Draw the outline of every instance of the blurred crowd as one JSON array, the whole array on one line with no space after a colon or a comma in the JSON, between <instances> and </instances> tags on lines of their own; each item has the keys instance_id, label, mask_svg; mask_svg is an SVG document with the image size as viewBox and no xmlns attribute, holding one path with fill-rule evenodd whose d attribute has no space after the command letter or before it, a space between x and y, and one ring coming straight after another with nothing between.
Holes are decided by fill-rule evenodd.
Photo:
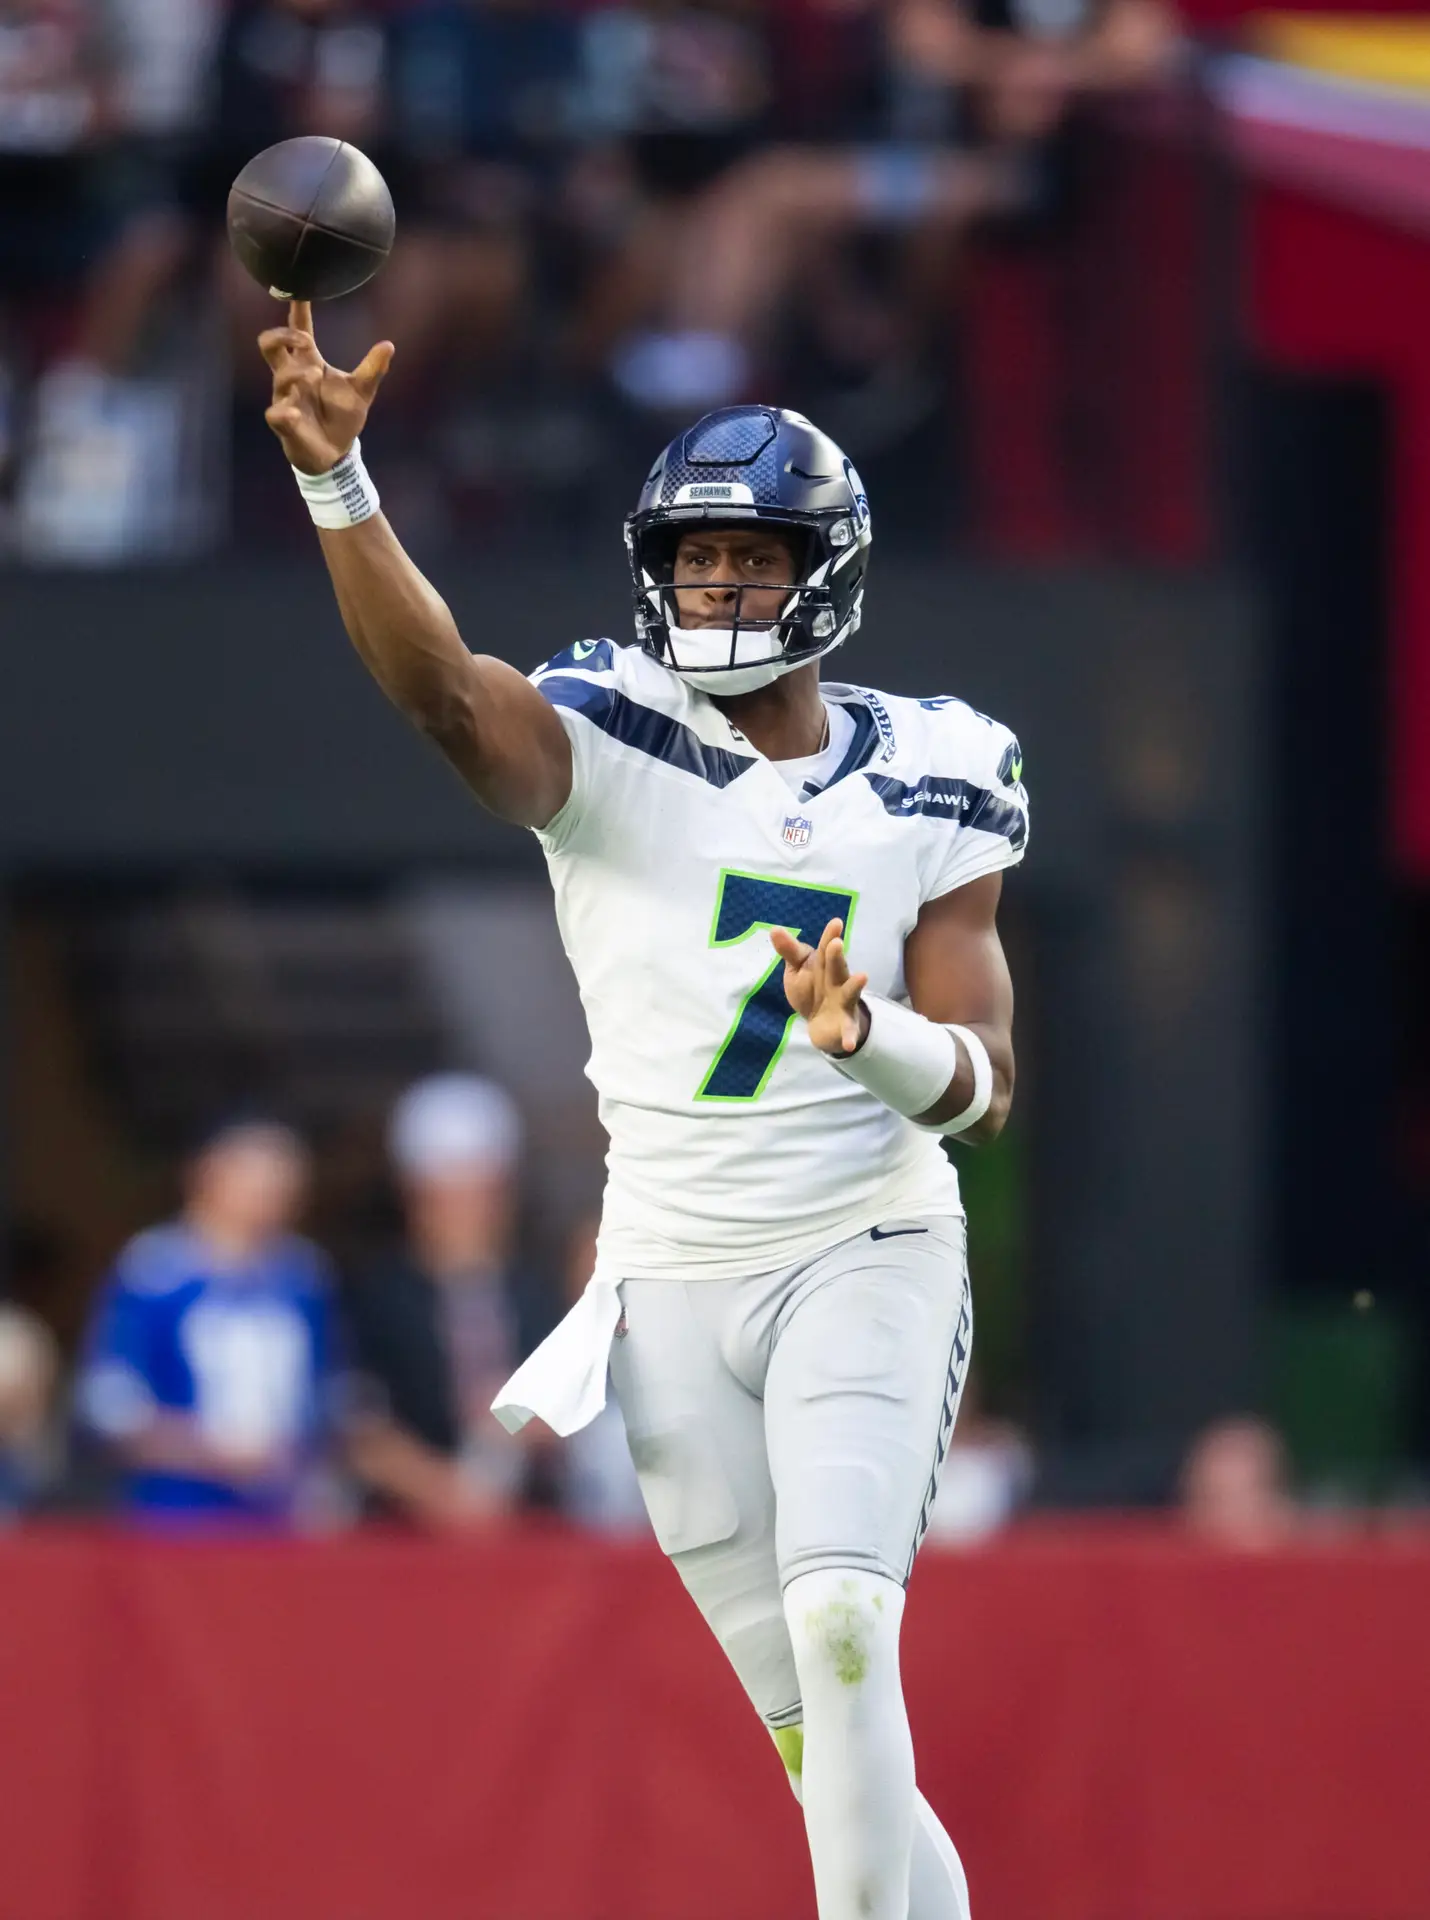
<instances>
[{"instance_id":1,"label":"blurred crowd","mask_svg":"<svg viewBox=\"0 0 1430 1920\"><path fill-rule=\"evenodd\" d=\"M513 1102L494 1081L454 1071L420 1080L398 1100L389 1118L387 1148L398 1231L337 1262L299 1230L312 1193L310 1146L286 1120L258 1110L229 1113L206 1129L185 1161L178 1212L129 1240L96 1286L74 1364L62 1370L53 1334L26 1306L0 1303L0 1512L115 1510L147 1523L221 1525L322 1531L371 1517L437 1531L476 1529L521 1509L561 1510L582 1524L620 1532L639 1525L643 1511L616 1409L564 1448L548 1434L510 1438L488 1410L495 1391L589 1277L594 1258L594 1222L577 1222L555 1283L522 1265L516 1243L523 1129ZM23 1250L9 1264L23 1292Z\"/></svg>"},{"instance_id":2,"label":"blurred crowd","mask_svg":"<svg viewBox=\"0 0 1430 1920\"><path fill-rule=\"evenodd\" d=\"M101 561L194 551L263 520L273 455L262 443L263 370L252 341L276 310L227 255L222 224L228 184L256 150L302 132L342 136L370 152L392 184L400 245L371 289L322 316L322 344L349 363L377 335L399 343L381 414L384 492L404 529L437 540L468 504L496 512L516 495L576 502L626 433L648 444L652 415L688 414L763 390L772 378L863 460L913 433L943 404L965 237L977 227L1036 235L1067 219L1077 197L1077 126L1086 101L1152 83L1170 68L1176 33L1164 0L388 0L0 0L0 551L39 561Z\"/></svg>"},{"instance_id":3,"label":"blurred crowd","mask_svg":"<svg viewBox=\"0 0 1430 1920\"><path fill-rule=\"evenodd\" d=\"M476 1534L517 1514L543 1513L595 1532L637 1538L648 1530L620 1413L613 1397L591 1425L564 1442L536 1422L513 1439L489 1411L496 1390L585 1286L595 1266L595 1218L577 1218L553 1276L526 1265L518 1241L523 1131L516 1105L495 1081L461 1071L425 1076L399 1096L387 1121L386 1149L397 1231L337 1260L299 1230L311 1198L312 1151L297 1129L266 1111L234 1111L208 1127L185 1160L178 1212L130 1239L95 1286L78 1350L66 1360L47 1322L28 1305L0 1296L0 1522L34 1515L114 1513L140 1525L322 1533L374 1521L424 1532ZM1166 1497L1190 1535L1231 1550L1259 1551L1343 1530L1355 1503L1325 1487L1309 1505L1297 1497L1287 1445L1266 1420L1246 1412L1216 1422L1195 1438ZM1040 1502L1038 1463L1029 1435L985 1405L979 1366L974 1365L931 1515L930 1541L963 1547L991 1536ZM10 1287L20 1297L46 1268L46 1247L20 1233L9 1254Z\"/></svg>"}]
</instances>

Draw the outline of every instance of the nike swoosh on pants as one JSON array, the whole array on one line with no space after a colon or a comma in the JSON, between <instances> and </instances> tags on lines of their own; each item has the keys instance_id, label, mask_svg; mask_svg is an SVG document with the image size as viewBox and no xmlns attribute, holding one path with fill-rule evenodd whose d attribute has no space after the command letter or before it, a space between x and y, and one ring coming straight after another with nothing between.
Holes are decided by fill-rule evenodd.
<instances>
[{"instance_id":1,"label":"nike swoosh on pants","mask_svg":"<svg viewBox=\"0 0 1430 1920\"><path fill-rule=\"evenodd\" d=\"M878 1227L870 1228L870 1236L872 1240L880 1241L895 1237L903 1237L918 1234L924 1234L928 1232L927 1228L898 1229L889 1231L881 1231Z\"/></svg>"}]
</instances>

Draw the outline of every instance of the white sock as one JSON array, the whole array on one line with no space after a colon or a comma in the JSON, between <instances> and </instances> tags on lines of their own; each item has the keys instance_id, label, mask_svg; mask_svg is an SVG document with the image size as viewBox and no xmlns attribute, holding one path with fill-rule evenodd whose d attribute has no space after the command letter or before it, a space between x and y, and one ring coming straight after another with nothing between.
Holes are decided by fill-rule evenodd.
<instances>
[{"instance_id":1,"label":"white sock","mask_svg":"<svg viewBox=\"0 0 1430 1920\"><path fill-rule=\"evenodd\" d=\"M863 1570L831 1569L800 1575L786 1589L783 1604L803 1700L804 1730L802 1798L820 1920L910 1920L910 1864L917 1822L913 1751L900 1683L898 1647L904 1595L898 1583Z\"/></svg>"},{"instance_id":2,"label":"white sock","mask_svg":"<svg viewBox=\"0 0 1430 1920\"><path fill-rule=\"evenodd\" d=\"M916 1794L916 1824L911 1855L908 1920L970 1920L970 1904L966 1876L954 1845L922 1794ZM787 1772L788 1782L797 1801L803 1806L803 1726L797 1725L774 1731L773 1738Z\"/></svg>"},{"instance_id":3,"label":"white sock","mask_svg":"<svg viewBox=\"0 0 1430 1920\"><path fill-rule=\"evenodd\" d=\"M911 1859L908 1920L970 1920L970 1903L966 1876L953 1842L921 1793L916 1796L916 1827Z\"/></svg>"}]
</instances>

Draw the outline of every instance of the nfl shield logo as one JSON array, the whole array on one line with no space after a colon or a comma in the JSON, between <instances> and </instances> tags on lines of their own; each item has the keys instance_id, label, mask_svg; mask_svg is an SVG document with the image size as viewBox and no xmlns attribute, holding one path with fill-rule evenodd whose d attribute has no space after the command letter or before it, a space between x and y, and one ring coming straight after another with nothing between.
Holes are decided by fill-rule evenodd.
<instances>
[{"instance_id":1,"label":"nfl shield logo","mask_svg":"<svg viewBox=\"0 0 1430 1920\"><path fill-rule=\"evenodd\" d=\"M786 843L794 847L802 847L808 844L812 831L812 824L809 819L798 816L790 816L785 819L783 826L783 838Z\"/></svg>"}]
</instances>

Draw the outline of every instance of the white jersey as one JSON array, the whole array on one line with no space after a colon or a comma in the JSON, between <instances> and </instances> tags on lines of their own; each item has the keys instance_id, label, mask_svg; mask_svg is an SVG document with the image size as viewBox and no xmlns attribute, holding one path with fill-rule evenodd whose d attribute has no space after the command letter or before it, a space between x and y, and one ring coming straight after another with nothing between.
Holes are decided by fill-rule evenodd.
<instances>
[{"instance_id":1,"label":"white jersey","mask_svg":"<svg viewBox=\"0 0 1430 1920\"><path fill-rule=\"evenodd\" d=\"M575 972L593 1043L588 1067L610 1142L598 1269L617 1276L727 1279L782 1268L894 1216L961 1215L958 1180L937 1135L917 1128L832 1067L790 1011L768 933L776 925L814 942L831 917L844 919L851 967L868 973L871 992L906 1002L903 950L924 903L1022 859L1028 832L1019 747L1010 731L950 697L919 701L826 682L823 695L853 723L846 752L825 783L808 782L798 795L713 703L640 650L603 641L577 643L531 676L564 723L573 748L573 792L540 837L551 873L562 940Z\"/></svg>"}]
</instances>

